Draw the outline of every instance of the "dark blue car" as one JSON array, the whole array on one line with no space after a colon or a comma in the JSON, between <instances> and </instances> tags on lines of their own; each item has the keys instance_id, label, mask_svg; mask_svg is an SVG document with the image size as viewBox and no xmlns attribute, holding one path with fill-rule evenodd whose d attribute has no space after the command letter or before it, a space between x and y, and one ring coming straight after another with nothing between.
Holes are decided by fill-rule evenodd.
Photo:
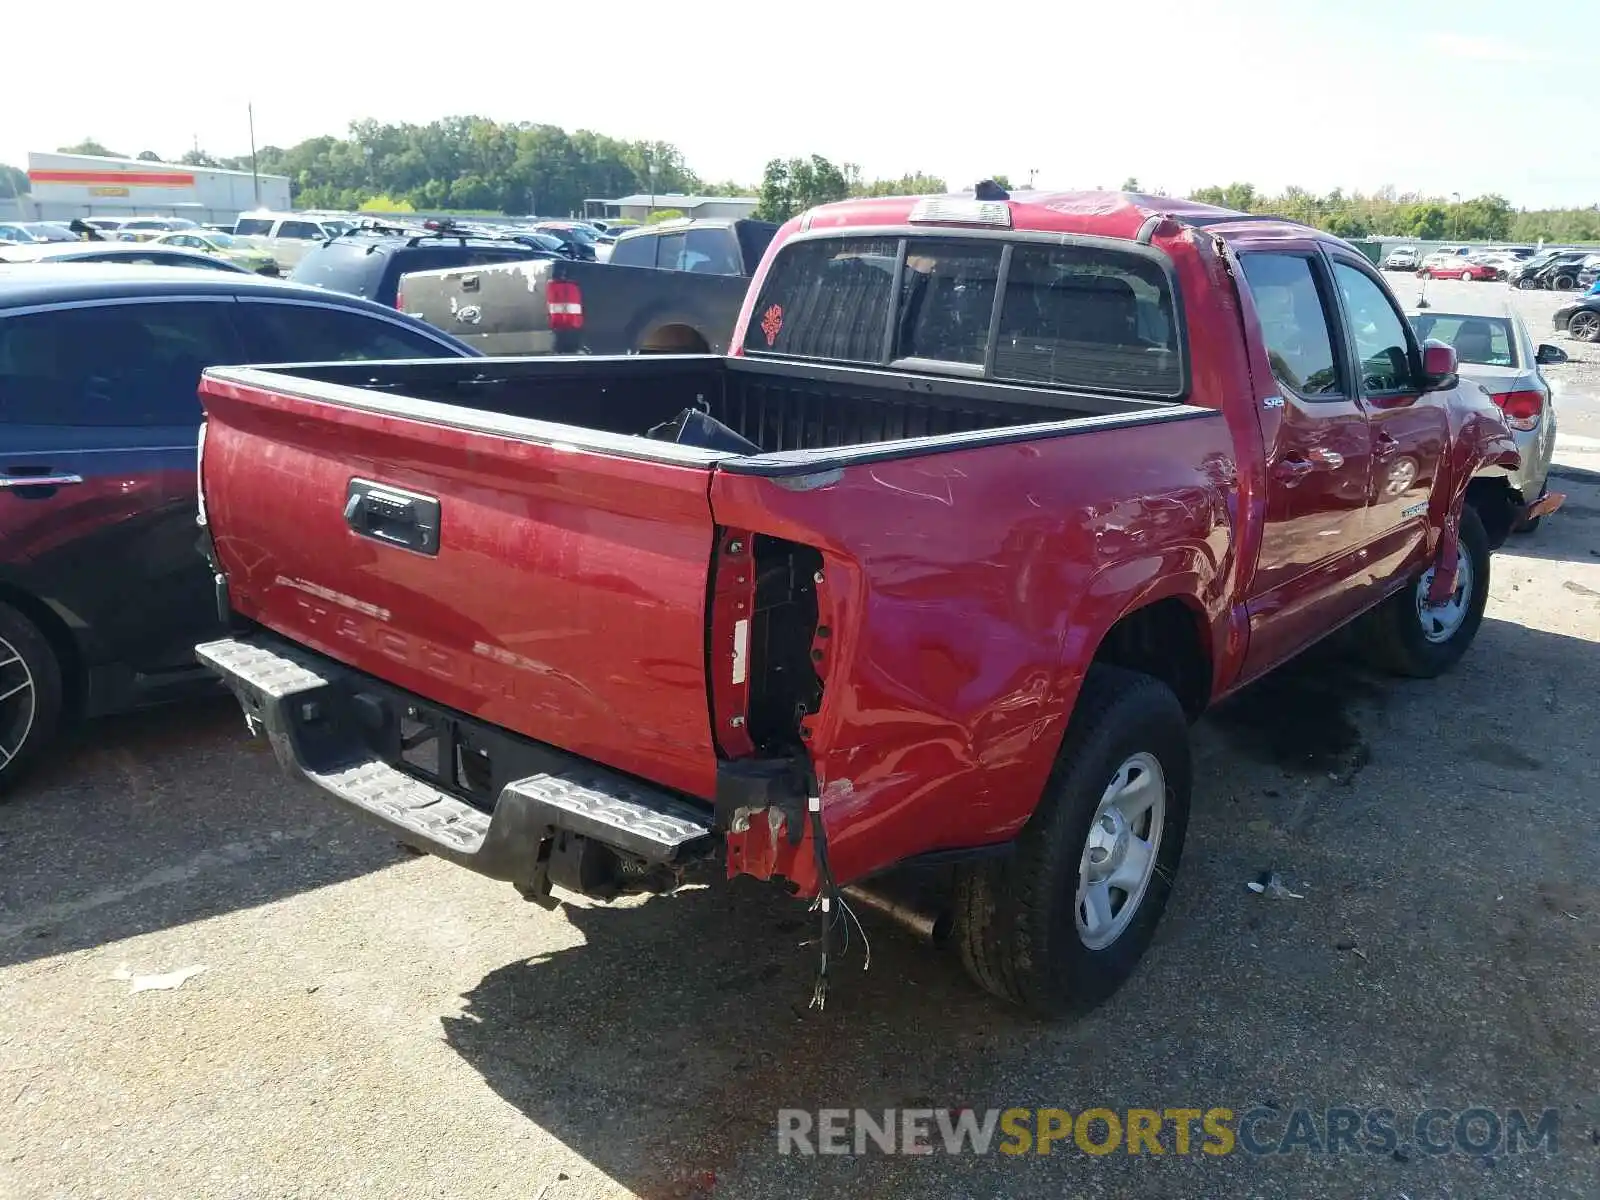
<instances>
[{"instance_id":1,"label":"dark blue car","mask_svg":"<svg viewBox=\"0 0 1600 1200\"><path fill-rule=\"evenodd\" d=\"M47 264L0 266L0 793L47 747L64 720L121 710L170 696L200 679L191 648L217 625L211 575L197 548L195 477L199 374L210 364L473 357L476 352L435 329L378 304L245 274L123 265Z\"/></svg>"}]
</instances>

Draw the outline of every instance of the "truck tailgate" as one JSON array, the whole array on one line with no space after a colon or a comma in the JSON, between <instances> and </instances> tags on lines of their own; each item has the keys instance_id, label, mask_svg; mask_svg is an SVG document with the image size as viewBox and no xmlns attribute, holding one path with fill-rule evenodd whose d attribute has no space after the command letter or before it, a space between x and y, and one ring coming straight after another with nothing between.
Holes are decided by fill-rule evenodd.
<instances>
[{"instance_id":1,"label":"truck tailgate","mask_svg":"<svg viewBox=\"0 0 1600 1200\"><path fill-rule=\"evenodd\" d=\"M234 611L341 661L443 705L692 795L714 797L716 764L706 686L706 604L713 540L708 463L649 461L586 451L517 434L515 417L488 428L468 410L418 401L413 418L207 377L201 391L208 415L201 489Z\"/></svg>"},{"instance_id":2,"label":"truck tailgate","mask_svg":"<svg viewBox=\"0 0 1600 1200\"><path fill-rule=\"evenodd\" d=\"M581 348L581 328L572 330L564 345L551 325L549 285L556 274L554 260L532 260L449 268L409 273L400 279L396 307L464 341L486 355L541 354L576 351Z\"/></svg>"}]
</instances>

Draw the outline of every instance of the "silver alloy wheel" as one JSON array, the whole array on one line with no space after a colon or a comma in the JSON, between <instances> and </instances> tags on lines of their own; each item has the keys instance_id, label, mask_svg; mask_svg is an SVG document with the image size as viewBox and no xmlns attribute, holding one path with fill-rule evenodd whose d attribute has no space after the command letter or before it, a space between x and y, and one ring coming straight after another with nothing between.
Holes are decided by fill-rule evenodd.
<instances>
[{"instance_id":1,"label":"silver alloy wheel","mask_svg":"<svg viewBox=\"0 0 1600 1200\"><path fill-rule=\"evenodd\" d=\"M1569 319L1568 334L1576 340L1594 342L1600 334L1600 314L1585 310L1580 310Z\"/></svg>"},{"instance_id":2,"label":"silver alloy wheel","mask_svg":"<svg viewBox=\"0 0 1600 1200\"><path fill-rule=\"evenodd\" d=\"M4 639L0 637L0 771L19 754L31 731L35 716L35 691L33 678L26 663L17 649Z\"/></svg>"},{"instance_id":3,"label":"silver alloy wheel","mask_svg":"<svg viewBox=\"0 0 1600 1200\"><path fill-rule=\"evenodd\" d=\"M1460 629L1466 618L1470 605L1473 581L1471 557L1462 546L1458 554L1455 589L1447 604L1438 608L1430 608L1427 601L1428 593L1435 575L1435 569L1430 567L1419 582L1416 591L1416 606L1425 639L1435 644L1447 641Z\"/></svg>"},{"instance_id":4,"label":"silver alloy wheel","mask_svg":"<svg viewBox=\"0 0 1600 1200\"><path fill-rule=\"evenodd\" d=\"M1166 791L1164 774L1157 758L1143 751L1123 761L1106 788L1089 829L1081 857L1074 916L1080 940L1090 950L1102 950L1116 941L1133 921L1154 873L1164 827Z\"/></svg>"}]
</instances>

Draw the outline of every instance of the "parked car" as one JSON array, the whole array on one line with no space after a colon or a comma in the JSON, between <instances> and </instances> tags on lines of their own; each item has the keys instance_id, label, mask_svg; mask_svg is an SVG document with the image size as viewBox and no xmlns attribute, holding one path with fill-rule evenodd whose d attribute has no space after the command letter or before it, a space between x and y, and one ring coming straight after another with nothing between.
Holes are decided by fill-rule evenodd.
<instances>
[{"instance_id":1,"label":"parked car","mask_svg":"<svg viewBox=\"0 0 1600 1200\"><path fill-rule=\"evenodd\" d=\"M1547 496L1548 475L1557 433L1557 422L1550 388L1541 367L1567 361L1565 352L1550 343L1535 346L1522 319L1508 307L1495 312L1445 312L1432 309L1408 315L1419 339L1442 341L1456 350L1460 378L1483 387L1503 413L1517 443L1521 459L1518 468L1487 467L1485 475L1504 477L1518 504L1530 504ZM1525 532L1537 527L1537 515L1519 526Z\"/></svg>"},{"instance_id":2,"label":"parked car","mask_svg":"<svg viewBox=\"0 0 1600 1200\"><path fill-rule=\"evenodd\" d=\"M552 236L563 242L570 250L574 258L590 261L596 261L597 257L596 249L597 241L595 234L588 226L574 222L545 221L535 223L532 227L535 231Z\"/></svg>"},{"instance_id":3,"label":"parked car","mask_svg":"<svg viewBox=\"0 0 1600 1200\"><path fill-rule=\"evenodd\" d=\"M123 221L118 228L115 236L118 240L133 241L144 241L153 240L163 233L184 230L191 230L199 228L198 223L187 218L167 217L135 217Z\"/></svg>"},{"instance_id":4,"label":"parked car","mask_svg":"<svg viewBox=\"0 0 1600 1200\"><path fill-rule=\"evenodd\" d=\"M485 268L457 267L406 275L400 289L402 308L492 354L722 353L726 350L749 281L778 227L768 222L719 220L665 222L625 233L615 243L609 265L580 261L532 262Z\"/></svg>"},{"instance_id":5,"label":"parked car","mask_svg":"<svg viewBox=\"0 0 1600 1200\"><path fill-rule=\"evenodd\" d=\"M235 273L248 273L245 268L217 257L199 254L192 251L147 243L105 242L76 242L68 244L50 244L0 249L0 263L42 263L46 262L92 264L114 263L139 266L167 266L218 270Z\"/></svg>"},{"instance_id":6,"label":"parked car","mask_svg":"<svg viewBox=\"0 0 1600 1200\"><path fill-rule=\"evenodd\" d=\"M237 236L251 238L256 245L270 254L282 270L291 270L318 245L356 228L351 221L338 218L316 218L307 214L279 213L257 210L239 215L231 231Z\"/></svg>"},{"instance_id":7,"label":"parked car","mask_svg":"<svg viewBox=\"0 0 1600 1200\"><path fill-rule=\"evenodd\" d=\"M1532 257L1507 276L1514 287L1525 290L1539 289L1568 290L1576 286L1581 265L1591 252L1583 250L1550 250Z\"/></svg>"},{"instance_id":8,"label":"parked car","mask_svg":"<svg viewBox=\"0 0 1600 1200\"><path fill-rule=\"evenodd\" d=\"M1451 256L1439 261L1425 262L1416 273L1423 278L1458 279L1464 281L1492 281L1500 276L1500 268L1472 257Z\"/></svg>"},{"instance_id":9,"label":"parked car","mask_svg":"<svg viewBox=\"0 0 1600 1200\"><path fill-rule=\"evenodd\" d=\"M152 240L155 245L170 246L217 257L255 273L274 276L279 273L279 266L272 254L245 238L209 230L195 230L166 233Z\"/></svg>"},{"instance_id":10,"label":"parked car","mask_svg":"<svg viewBox=\"0 0 1600 1200\"><path fill-rule=\"evenodd\" d=\"M553 254L540 244L531 245L515 238L462 231L450 226L431 230L378 226L349 231L313 248L288 276L292 281L358 296L392 306L397 304L400 279L407 273L436 269L550 260Z\"/></svg>"},{"instance_id":11,"label":"parked car","mask_svg":"<svg viewBox=\"0 0 1600 1200\"><path fill-rule=\"evenodd\" d=\"M1460 384L1453 349L1418 341L1372 263L1319 230L1166 199L1030 193L1027 199L873 198L820 207L785 225L748 292L729 356L520 359L468 367L446 363L208 371L201 390L208 420L201 465L206 535L234 626L197 652L231 685L288 770L407 842L555 904L554 886L601 897L671 888L692 864L784 882L803 902L820 896L822 973L844 886L900 864L939 861L957 871L953 935L975 980L998 996L1052 1017L1094 1006L1132 973L1167 903L1190 814L1189 720L1349 620L1365 618L1364 644L1392 670L1427 678L1451 667L1475 637L1488 593L1491 549L1514 515L1503 483L1472 476L1518 459L1502 415L1479 387Z\"/></svg>"},{"instance_id":12,"label":"parked car","mask_svg":"<svg viewBox=\"0 0 1600 1200\"><path fill-rule=\"evenodd\" d=\"M107 217L84 217L84 223L94 228L105 240L116 240L121 227L129 218Z\"/></svg>"},{"instance_id":13,"label":"parked car","mask_svg":"<svg viewBox=\"0 0 1600 1200\"><path fill-rule=\"evenodd\" d=\"M206 680L194 667L192 644L218 626L212 575L196 549L194 468L200 409L195 397L201 368L218 363L472 356L463 344L378 305L292 286L238 271L95 266L17 265L0 269L0 581L0 790L9 788L24 769L47 753L61 722L168 698Z\"/></svg>"},{"instance_id":14,"label":"parked car","mask_svg":"<svg viewBox=\"0 0 1600 1200\"><path fill-rule=\"evenodd\" d=\"M1470 246L1448 246L1438 248L1426 255L1418 266L1425 269L1440 266L1448 266L1471 255L1473 251Z\"/></svg>"},{"instance_id":15,"label":"parked car","mask_svg":"<svg viewBox=\"0 0 1600 1200\"><path fill-rule=\"evenodd\" d=\"M1590 254L1580 265L1577 280L1577 288L1586 291L1590 290L1600 283L1600 254Z\"/></svg>"},{"instance_id":16,"label":"parked car","mask_svg":"<svg viewBox=\"0 0 1600 1200\"><path fill-rule=\"evenodd\" d=\"M1390 250L1384 258L1381 265L1383 270L1409 271L1415 271L1419 264L1418 254L1416 248L1409 246L1400 246Z\"/></svg>"},{"instance_id":17,"label":"parked car","mask_svg":"<svg viewBox=\"0 0 1600 1200\"><path fill-rule=\"evenodd\" d=\"M52 222L10 222L0 224L0 237L17 245L32 245L79 242L81 238L65 225Z\"/></svg>"},{"instance_id":18,"label":"parked car","mask_svg":"<svg viewBox=\"0 0 1600 1200\"><path fill-rule=\"evenodd\" d=\"M1558 309L1554 315L1554 326L1558 332L1563 332L1574 340L1591 343L1600 342L1600 294L1590 293Z\"/></svg>"}]
</instances>

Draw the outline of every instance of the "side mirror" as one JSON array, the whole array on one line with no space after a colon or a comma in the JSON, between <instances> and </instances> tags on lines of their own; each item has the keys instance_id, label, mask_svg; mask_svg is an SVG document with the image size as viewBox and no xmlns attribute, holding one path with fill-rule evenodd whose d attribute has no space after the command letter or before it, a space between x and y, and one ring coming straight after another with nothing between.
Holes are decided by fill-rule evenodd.
<instances>
[{"instance_id":1,"label":"side mirror","mask_svg":"<svg viewBox=\"0 0 1600 1200\"><path fill-rule=\"evenodd\" d=\"M1536 363L1540 365L1552 365L1564 363L1569 361L1569 356L1564 350L1557 346L1550 344L1540 344L1536 351Z\"/></svg>"},{"instance_id":2,"label":"side mirror","mask_svg":"<svg viewBox=\"0 0 1600 1200\"><path fill-rule=\"evenodd\" d=\"M1457 375L1458 361L1456 351L1452 346L1434 339L1427 339L1422 346L1422 369L1428 388L1437 389L1453 386Z\"/></svg>"}]
</instances>

